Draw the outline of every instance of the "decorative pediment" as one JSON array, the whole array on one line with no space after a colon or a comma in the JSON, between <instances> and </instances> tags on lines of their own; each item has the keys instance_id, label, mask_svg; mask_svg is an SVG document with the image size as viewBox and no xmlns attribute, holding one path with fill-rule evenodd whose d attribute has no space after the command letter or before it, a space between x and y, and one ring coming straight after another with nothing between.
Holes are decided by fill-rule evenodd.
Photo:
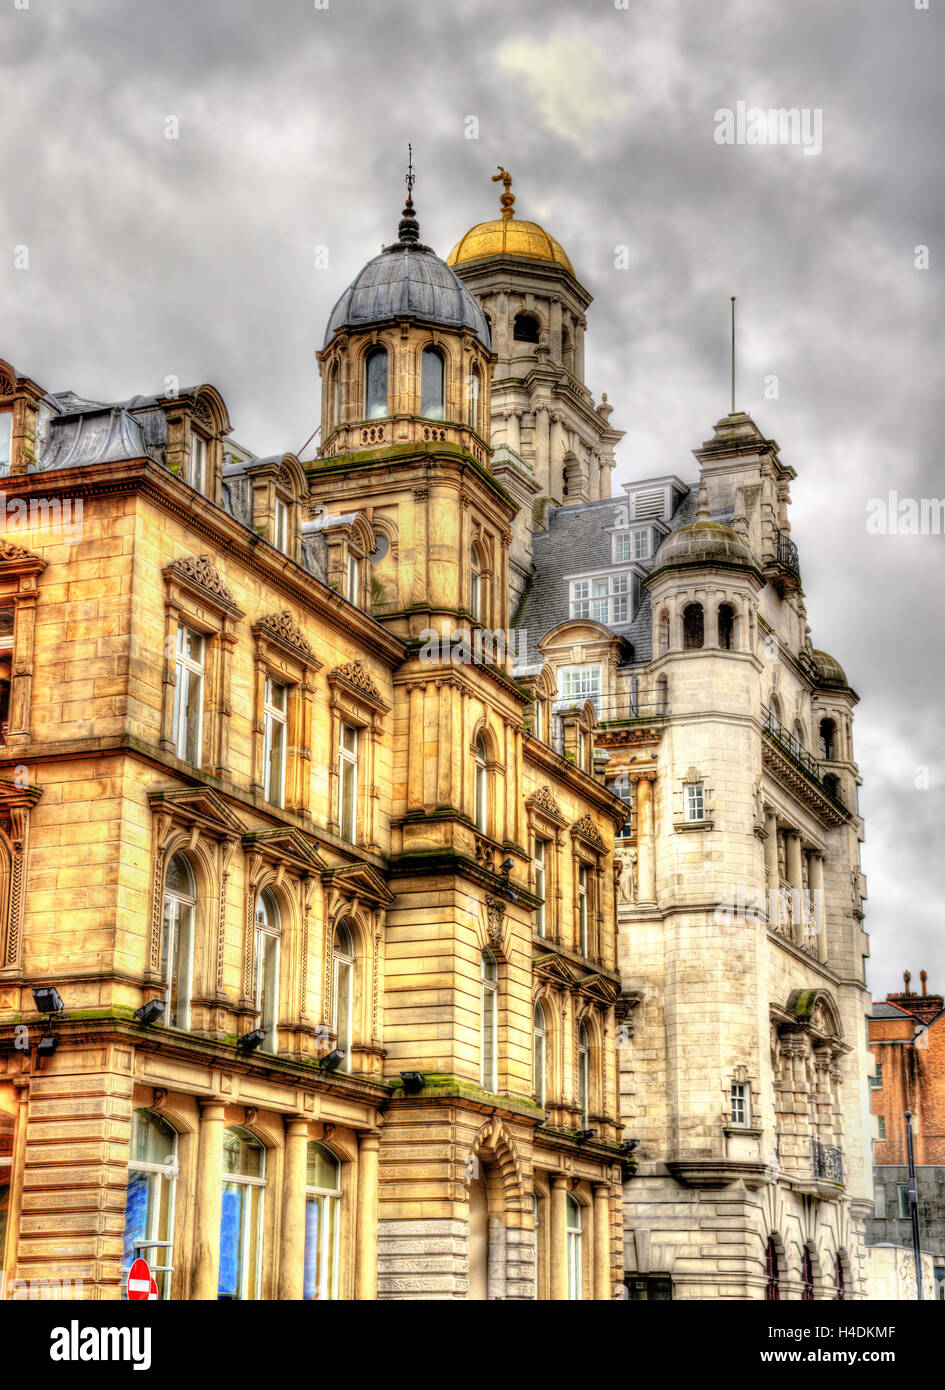
<instances>
[{"instance_id":1,"label":"decorative pediment","mask_svg":"<svg viewBox=\"0 0 945 1390\"><path fill-rule=\"evenodd\" d=\"M237 618L245 616L236 604L222 577L207 555L179 557L164 568L163 573L166 582L177 582L217 608Z\"/></svg>"},{"instance_id":2,"label":"decorative pediment","mask_svg":"<svg viewBox=\"0 0 945 1390\"><path fill-rule=\"evenodd\" d=\"M5 576L14 573L26 574L31 573L37 575L43 572L48 564L47 560L20 546L8 540L3 540L0 544L0 568Z\"/></svg>"},{"instance_id":3,"label":"decorative pediment","mask_svg":"<svg viewBox=\"0 0 945 1390\"><path fill-rule=\"evenodd\" d=\"M242 838L243 849L250 853L255 853L266 863L287 865L302 874L322 873L327 867L320 855L317 844L295 828L276 828L271 830L245 833Z\"/></svg>"},{"instance_id":4,"label":"decorative pediment","mask_svg":"<svg viewBox=\"0 0 945 1390\"><path fill-rule=\"evenodd\" d=\"M272 641L285 650L293 657L316 669L320 669L321 664L317 661L312 647L305 635L288 610L267 615L254 624L252 630L255 638Z\"/></svg>"},{"instance_id":5,"label":"decorative pediment","mask_svg":"<svg viewBox=\"0 0 945 1390\"><path fill-rule=\"evenodd\" d=\"M597 851L605 852L607 847L596 825L591 819L590 814L586 814L571 825L571 835L583 840Z\"/></svg>"},{"instance_id":6,"label":"decorative pediment","mask_svg":"<svg viewBox=\"0 0 945 1390\"><path fill-rule=\"evenodd\" d=\"M839 1011L830 993L821 989L814 988L806 990L798 988L792 992L787 1002L786 1011L789 1017L825 1038L842 1038L843 1030Z\"/></svg>"},{"instance_id":7,"label":"decorative pediment","mask_svg":"<svg viewBox=\"0 0 945 1390\"><path fill-rule=\"evenodd\" d=\"M388 906L395 896L383 878L371 865L356 863L326 871L322 878L343 897L368 901L375 906L384 907Z\"/></svg>"},{"instance_id":8,"label":"decorative pediment","mask_svg":"<svg viewBox=\"0 0 945 1390\"><path fill-rule=\"evenodd\" d=\"M378 710L385 711L389 708L371 677L360 660L353 660L335 668L329 673L328 680L331 685L340 685L354 695L362 702Z\"/></svg>"},{"instance_id":9,"label":"decorative pediment","mask_svg":"<svg viewBox=\"0 0 945 1390\"><path fill-rule=\"evenodd\" d=\"M163 813L175 821L202 828L217 838L229 838L242 836L245 827L223 799L212 789L196 787L148 792L148 801L153 813Z\"/></svg>"},{"instance_id":10,"label":"decorative pediment","mask_svg":"<svg viewBox=\"0 0 945 1390\"><path fill-rule=\"evenodd\" d=\"M564 984L569 987L573 986L578 978L577 969L573 967L561 956L555 952L549 952L533 959L533 973L543 978Z\"/></svg>"},{"instance_id":11,"label":"decorative pediment","mask_svg":"<svg viewBox=\"0 0 945 1390\"><path fill-rule=\"evenodd\" d=\"M558 824L562 826L566 824L566 819L549 786L545 784L526 799L526 807L530 810L537 812Z\"/></svg>"},{"instance_id":12,"label":"decorative pediment","mask_svg":"<svg viewBox=\"0 0 945 1390\"><path fill-rule=\"evenodd\" d=\"M583 996L604 1005L609 1006L615 1003L619 997L619 988L618 983L596 972L576 978L573 988Z\"/></svg>"}]
</instances>

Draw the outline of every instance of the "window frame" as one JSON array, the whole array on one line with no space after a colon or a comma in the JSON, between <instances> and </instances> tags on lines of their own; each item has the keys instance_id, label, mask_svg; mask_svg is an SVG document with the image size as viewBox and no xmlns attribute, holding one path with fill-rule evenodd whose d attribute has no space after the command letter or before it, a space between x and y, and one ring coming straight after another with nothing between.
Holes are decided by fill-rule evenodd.
<instances>
[{"instance_id":1,"label":"window frame","mask_svg":"<svg viewBox=\"0 0 945 1390\"><path fill-rule=\"evenodd\" d=\"M177 849L168 860L164 876L161 963L161 974L164 981L165 1012L164 1021L167 1025L185 1031L191 1027L191 999L193 991L196 922L198 898L196 878L191 863L181 850ZM181 979L179 962L177 966L178 983L177 987L178 1005L172 1018L171 1001L171 969L180 952L182 937L180 908L185 905L189 910L187 934L186 968ZM189 894L167 887L167 877L173 862L179 859L185 867L194 892ZM176 910L172 919L168 920L168 902L175 904Z\"/></svg>"},{"instance_id":2,"label":"window frame","mask_svg":"<svg viewBox=\"0 0 945 1390\"><path fill-rule=\"evenodd\" d=\"M332 933L332 998L331 1031L335 1038L335 1046L344 1052L343 1070L350 1071L354 1037L354 1016L356 1004L356 988L357 950L356 937L348 918L343 917L336 923ZM344 973L346 1029L343 1038L339 1032L341 1013L342 969ZM347 950L339 950L338 937L343 930L347 936L351 947Z\"/></svg>"},{"instance_id":3,"label":"window frame","mask_svg":"<svg viewBox=\"0 0 945 1390\"><path fill-rule=\"evenodd\" d=\"M546 1014L541 1000L535 999L533 1007L533 1091L537 1104L542 1108L546 1106L547 1079L548 1039L549 1032Z\"/></svg>"},{"instance_id":4,"label":"window frame","mask_svg":"<svg viewBox=\"0 0 945 1390\"><path fill-rule=\"evenodd\" d=\"M337 807L339 834L349 844L358 844L358 800L360 776L360 743L361 727L349 720L342 719L339 726L338 747L338 803ZM353 735L353 747L347 746L345 738L346 731ZM350 804L346 814L346 798L350 794Z\"/></svg>"},{"instance_id":5,"label":"window frame","mask_svg":"<svg viewBox=\"0 0 945 1390\"><path fill-rule=\"evenodd\" d=\"M420 355L420 409L419 414L422 419L440 422L446 419L447 385L447 365L446 356L442 348L432 343L427 343L422 349ZM434 404L432 411L427 408L427 363L438 362L439 376L438 403ZM435 387L436 382L430 384Z\"/></svg>"},{"instance_id":6,"label":"window frame","mask_svg":"<svg viewBox=\"0 0 945 1390\"><path fill-rule=\"evenodd\" d=\"M579 862L577 874L577 888L578 922L577 943L579 951L582 957L587 958L589 945L590 885L589 873L591 866L583 862Z\"/></svg>"},{"instance_id":7,"label":"window frame","mask_svg":"<svg viewBox=\"0 0 945 1390\"><path fill-rule=\"evenodd\" d=\"M363 373L363 386L364 420L373 420L389 418L390 412L390 356L387 346L382 343L376 343L365 353ZM380 408L380 392L372 405L371 382L371 363L384 361L383 394L383 409Z\"/></svg>"},{"instance_id":8,"label":"window frame","mask_svg":"<svg viewBox=\"0 0 945 1390\"><path fill-rule=\"evenodd\" d=\"M598 703L603 697L603 667L601 662L587 662L558 667L558 700L571 704L589 701L598 712ZM591 689L566 690L567 684L590 685ZM587 673L589 680L574 680L575 675Z\"/></svg>"},{"instance_id":9,"label":"window frame","mask_svg":"<svg viewBox=\"0 0 945 1390\"><path fill-rule=\"evenodd\" d=\"M253 946L253 1004L256 1018L255 1027L262 1028L266 1035L260 1049L271 1055L277 1054L279 1049L279 1012L281 1004L280 973L281 966L282 916L278 901L268 884L257 888L254 915ZM260 921L260 906L268 896L274 908L275 921ZM264 978L267 969L271 970L272 989L266 992ZM270 951L274 952L270 961Z\"/></svg>"},{"instance_id":10,"label":"window frame","mask_svg":"<svg viewBox=\"0 0 945 1390\"><path fill-rule=\"evenodd\" d=\"M474 767L473 787L474 791L473 821L477 830L484 835L490 834L490 786L488 750L484 736L480 731L475 738L473 747Z\"/></svg>"},{"instance_id":11,"label":"window frame","mask_svg":"<svg viewBox=\"0 0 945 1390\"><path fill-rule=\"evenodd\" d=\"M591 1055L590 1035L585 1020L579 1018L577 1031L576 1052L578 1079L578 1098L582 1124L581 1128L588 1129L591 1110Z\"/></svg>"},{"instance_id":12,"label":"window frame","mask_svg":"<svg viewBox=\"0 0 945 1390\"><path fill-rule=\"evenodd\" d=\"M480 955L481 1008L480 1013L480 1083L483 1089L491 1094L498 1093L498 965L495 955L487 948L483 948ZM491 969L491 977L487 972Z\"/></svg>"},{"instance_id":13,"label":"window frame","mask_svg":"<svg viewBox=\"0 0 945 1390\"><path fill-rule=\"evenodd\" d=\"M706 820L705 789L705 781L695 781L683 783L684 811L684 820L688 823L698 823ZM699 814L693 814L695 810L699 810Z\"/></svg>"},{"instance_id":14,"label":"window frame","mask_svg":"<svg viewBox=\"0 0 945 1390\"><path fill-rule=\"evenodd\" d=\"M535 910L534 931L540 938L546 938L547 922L548 858L548 841L535 834L533 838L533 890L536 897L540 899L540 904Z\"/></svg>"},{"instance_id":15,"label":"window frame","mask_svg":"<svg viewBox=\"0 0 945 1390\"><path fill-rule=\"evenodd\" d=\"M582 1206L571 1193L565 1193L566 1219L566 1253L569 1301L581 1301L583 1297L583 1229ZM574 1212L577 1216L572 1220Z\"/></svg>"},{"instance_id":16,"label":"window frame","mask_svg":"<svg viewBox=\"0 0 945 1390\"><path fill-rule=\"evenodd\" d=\"M258 1177L247 1175L222 1173L222 1186L224 1193L227 1185L241 1188L241 1225L237 1274L238 1290L232 1301L261 1301L262 1276L265 1248L265 1201L268 1182L268 1151L262 1141L242 1126L230 1125L224 1129L224 1142L228 1133L234 1132L253 1141L261 1150L260 1173ZM256 1245L257 1253L252 1292L248 1290L249 1278L249 1259L253 1223L256 1227ZM261 1193L255 1204L257 1209L253 1216L253 1189ZM243 1219L245 1201L248 1207L250 1220Z\"/></svg>"},{"instance_id":17,"label":"window frame","mask_svg":"<svg viewBox=\"0 0 945 1390\"><path fill-rule=\"evenodd\" d=\"M287 682L277 680L267 671L264 675L263 698L263 769L265 799L272 805L281 809L285 808L286 779L289 741L289 708L290 686ZM276 730L281 730L281 753L278 785L276 789L277 795L273 795L273 756ZM272 700L271 693L273 689L282 690L283 702L282 708Z\"/></svg>"},{"instance_id":18,"label":"window frame","mask_svg":"<svg viewBox=\"0 0 945 1390\"><path fill-rule=\"evenodd\" d=\"M730 1104L729 1123L732 1127L747 1128L751 1127L751 1092L749 1083L732 1081L730 1088Z\"/></svg>"},{"instance_id":19,"label":"window frame","mask_svg":"<svg viewBox=\"0 0 945 1390\"><path fill-rule=\"evenodd\" d=\"M623 625L632 621L634 615L633 592L633 570L628 569L617 572L609 572L582 576L569 580L569 616L571 620L584 620L597 622L606 626Z\"/></svg>"},{"instance_id":20,"label":"window frame","mask_svg":"<svg viewBox=\"0 0 945 1390\"><path fill-rule=\"evenodd\" d=\"M158 1287L158 1301L170 1301L171 1297L174 1268L174 1241L177 1189L180 1173L180 1134L168 1121L147 1106L136 1106L132 1115L132 1144L133 1148L135 1116L140 1112L165 1124L173 1132L173 1159L171 1163L160 1164L146 1160L136 1160L129 1154L126 1188L125 1223L127 1227L127 1191L133 1174L141 1173L147 1181L148 1196L146 1241L133 1242L132 1262L139 1257L146 1259ZM122 1301L128 1301L127 1280L131 1265L124 1266L124 1252L121 1281ZM162 1221L162 1183L168 1184L167 1203ZM163 1261L159 1263L150 1252L155 1250L166 1251ZM167 1240L160 1239L160 1228L165 1225Z\"/></svg>"},{"instance_id":21,"label":"window frame","mask_svg":"<svg viewBox=\"0 0 945 1390\"><path fill-rule=\"evenodd\" d=\"M174 749L177 758L198 770L202 767L204 735L203 725L207 675L207 634L183 621L178 621L174 660L175 678L172 722ZM189 742L190 724L186 711L189 706L191 683L197 681L197 711L194 722L195 734L194 758L188 757L187 746ZM184 649L185 634L199 641L201 654L199 660L187 655ZM184 698L185 686L187 691L187 705Z\"/></svg>"},{"instance_id":22,"label":"window frame","mask_svg":"<svg viewBox=\"0 0 945 1390\"><path fill-rule=\"evenodd\" d=\"M309 1139L306 1152L306 1160L311 1149L316 1148L329 1155L335 1164L338 1177L337 1187L330 1189L308 1183L306 1174L305 1196L306 1222L303 1258L303 1301L337 1301L339 1297L340 1251L340 1237L343 1185L343 1162L325 1145ZM316 1276L320 1260L326 1260L328 1276L324 1283L314 1282L315 1291L310 1299L305 1294L309 1257L308 1226L308 1206L313 1203L318 1206L317 1237L319 1248L313 1264ZM321 1288L328 1288L324 1295L316 1291Z\"/></svg>"}]
</instances>

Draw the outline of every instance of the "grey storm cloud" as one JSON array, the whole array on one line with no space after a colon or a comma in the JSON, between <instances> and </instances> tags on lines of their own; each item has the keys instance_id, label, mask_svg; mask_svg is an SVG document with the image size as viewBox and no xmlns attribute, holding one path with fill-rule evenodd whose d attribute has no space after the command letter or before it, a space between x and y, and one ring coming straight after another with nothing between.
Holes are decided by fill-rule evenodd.
<instances>
[{"instance_id":1,"label":"grey storm cloud","mask_svg":"<svg viewBox=\"0 0 945 1390\"><path fill-rule=\"evenodd\" d=\"M332 304L361 264L392 238L401 205L407 140L414 144L422 235L443 254L471 224L496 215L495 165L511 168L519 214L542 222L563 244L595 300L588 317L587 379L596 396L606 390L625 436L616 481L667 471L694 478L692 452L728 407L728 296L739 296L738 406L749 410L797 471L793 512L814 644L837 656L862 699L857 714L873 958L868 979L880 996L906 968L928 967L933 988L945 989L942 692L945 687L941 606L945 536L868 535L864 520L871 497L943 497L942 204L939 151L945 96L940 79L945 5L883 0L726 0L721 6L657 0L608 3L483 0L161 0L9 0L0 17L0 128L4 133L4 196L0 205L0 354L47 387L110 400L159 389L167 376L213 382L227 399L236 438L260 453L302 447L319 424L315 354ZM822 113L822 151L715 143L715 113L742 103L763 108L815 108ZM29 270L14 269L18 246L29 247ZM916 269L916 247L929 247L929 269Z\"/></svg>"}]
</instances>

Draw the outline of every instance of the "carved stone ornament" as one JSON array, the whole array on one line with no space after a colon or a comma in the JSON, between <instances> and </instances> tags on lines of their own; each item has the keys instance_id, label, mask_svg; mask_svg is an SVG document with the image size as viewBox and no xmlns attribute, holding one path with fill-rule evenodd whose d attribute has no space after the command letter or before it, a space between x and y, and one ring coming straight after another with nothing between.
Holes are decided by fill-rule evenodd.
<instances>
[{"instance_id":1,"label":"carved stone ornament","mask_svg":"<svg viewBox=\"0 0 945 1390\"><path fill-rule=\"evenodd\" d=\"M360 660L354 660L335 668L330 674L329 680L340 680L352 688L370 703L382 708L388 708L379 690Z\"/></svg>"},{"instance_id":2,"label":"carved stone ornament","mask_svg":"<svg viewBox=\"0 0 945 1390\"><path fill-rule=\"evenodd\" d=\"M271 637L296 649L307 657L315 657L310 643L287 609L280 612L267 615L254 625L254 630L258 635Z\"/></svg>"},{"instance_id":3,"label":"carved stone ornament","mask_svg":"<svg viewBox=\"0 0 945 1390\"><path fill-rule=\"evenodd\" d=\"M546 784L527 798L526 805L529 809L540 812L564 825L565 819L558 804L553 795L549 786Z\"/></svg>"},{"instance_id":4,"label":"carved stone ornament","mask_svg":"<svg viewBox=\"0 0 945 1390\"><path fill-rule=\"evenodd\" d=\"M220 574L213 565L207 555L180 557L165 568L164 573L166 578L176 578L184 583L202 590L234 610L236 605L232 595L226 586Z\"/></svg>"},{"instance_id":5,"label":"carved stone ornament","mask_svg":"<svg viewBox=\"0 0 945 1390\"><path fill-rule=\"evenodd\" d=\"M596 848L602 851L606 849L604 841L597 827L591 819L590 814L586 814L572 825L571 830L572 835L579 837Z\"/></svg>"},{"instance_id":6,"label":"carved stone ornament","mask_svg":"<svg viewBox=\"0 0 945 1390\"><path fill-rule=\"evenodd\" d=\"M506 903L502 899L486 896L488 938L491 946L497 950L501 950Z\"/></svg>"}]
</instances>

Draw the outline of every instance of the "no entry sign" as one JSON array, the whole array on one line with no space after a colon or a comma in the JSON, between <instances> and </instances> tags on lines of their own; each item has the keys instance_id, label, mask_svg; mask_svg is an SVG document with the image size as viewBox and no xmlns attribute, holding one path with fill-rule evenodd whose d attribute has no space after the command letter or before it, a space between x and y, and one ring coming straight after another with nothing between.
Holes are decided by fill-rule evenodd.
<instances>
[{"instance_id":1,"label":"no entry sign","mask_svg":"<svg viewBox=\"0 0 945 1390\"><path fill-rule=\"evenodd\" d=\"M155 1299L157 1294L156 1285L152 1278L148 1263L142 1258L137 1258L130 1267L127 1285L129 1301L148 1301L152 1295L152 1289Z\"/></svg>"}]
</instances>

